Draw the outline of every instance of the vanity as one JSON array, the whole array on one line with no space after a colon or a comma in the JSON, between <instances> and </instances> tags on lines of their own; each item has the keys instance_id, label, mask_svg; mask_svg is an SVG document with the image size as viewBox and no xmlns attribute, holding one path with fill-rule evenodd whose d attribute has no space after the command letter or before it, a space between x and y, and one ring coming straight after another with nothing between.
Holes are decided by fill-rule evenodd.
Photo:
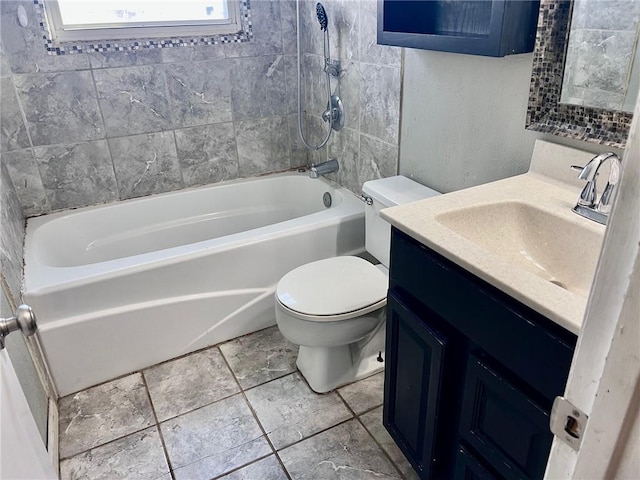
<instances>
[{"instance_id":1,"label":"vanity","mask_svg":"<svg viewBox=\"0 0 640 480\"><path fill-rule=\"evenodd\" d=\"M541 141L535 147L529 173L383 211L381 215L393 225L387 323L384 417L385 426L422 479L446 479L543 478L553 438L549 425L551 408L555 397L563 394L605 228L572 212L582 186L568 167L572 164L585 165L593 157L589 153Z\"/></svg>"}]
</instances>

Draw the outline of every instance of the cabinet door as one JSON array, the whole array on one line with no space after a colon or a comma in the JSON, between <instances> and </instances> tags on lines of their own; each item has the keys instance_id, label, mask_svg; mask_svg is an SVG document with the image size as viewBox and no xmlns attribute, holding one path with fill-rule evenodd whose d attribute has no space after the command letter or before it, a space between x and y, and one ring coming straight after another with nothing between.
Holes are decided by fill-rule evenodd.
<instances>
[{"instance_id":1,"label":"cabinet door","mask_svg":"<svg viewBox=\"0 0 640 480\"><path fill-rule=\"evenodd\" d=\"M516 53L532 52L535 42L539 4L539 0L433 0L429 1L417 0L378 0L378 14L377 43L380 44L469 54L484 55L500 57Z\"/></svg>"},{"instance_id":2,"label":"cabinet door","mask_svg":"<svg viewBox=\"0 0 640 480\"><path fill-rule=\"evenodd\" d=\"M388 303L387 318L385 399L384 404L384 424L391 435L410 461L421 479L430 479L434 460L434 445L439 405L439 398L443 369L443 363L446 341L442 336L427 326L424 322L397 299L390 293Z\"/></svg>"},{"instance_id":3,"label":"cabinet door","mask_svg":"<svg viewBox=\"0 0 640 480\"><path fill-rule=\"evenodd\" d=\"M481 462L476 459L472 454L467 451L464 447L460 446L457 453L456 460L454 480L497 480L497 477L490 473Z\"/></svg>"},{"instance_id":4,"label":"cabinet door","mask_svg":"<svg viewBox=\"0 0 640 480\"><path fill-rule=\"evenodd\" d=\"M493 466L501 475L508 479L542 479L553 438L549 428L549 414L526 395L489 367L480 359L470 356L461 419L461 437L478 452L486 462Z\"/></svg>"}]
</instances>

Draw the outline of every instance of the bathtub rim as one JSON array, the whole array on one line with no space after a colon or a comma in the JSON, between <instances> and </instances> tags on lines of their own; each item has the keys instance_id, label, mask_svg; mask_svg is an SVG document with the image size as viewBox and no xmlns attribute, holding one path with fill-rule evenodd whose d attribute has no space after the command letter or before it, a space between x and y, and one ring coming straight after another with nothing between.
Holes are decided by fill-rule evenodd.
<instances>
[{"instance_id":1,"label":"bathtub rim","mask_svg":"<svg viewBox=\"0 0 640 480\"><path fill-rule=\"evenodd\" d=\"M23 295L42 295L49 294L72 287L117 277L135 271L143 271L209 255L214 250L221 252L232 249L242 241L257 242L272 238L277 238L308 229L310 225L325 226L336 224L364 215L364 206L359 197L345 187L332 180L325 177L313 181L321 181L341 194L345 200L332 209L327 209L302 216L217 238L200 241L130 256L88 264L72 266L51 266L38 261L32 252L38 239L34 239L34 235L40 227L60 218L97 209L134 202L148 202L160 196L166 197L175 196L193 191L218 188L265 179L284 177L308 177L306 173L295 171L287 171L238 179L153 195L57 212L27 219L27 228L24 247L24 273L22 285Z\"/></svg>"}]
</instances>

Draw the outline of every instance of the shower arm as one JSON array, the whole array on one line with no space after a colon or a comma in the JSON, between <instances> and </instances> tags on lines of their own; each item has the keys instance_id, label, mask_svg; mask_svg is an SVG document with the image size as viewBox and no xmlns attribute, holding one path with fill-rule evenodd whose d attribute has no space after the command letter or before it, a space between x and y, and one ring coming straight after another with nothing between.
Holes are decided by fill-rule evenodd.
<instances>
[{"instance_id":1,"label":"shower arm","mask_svg":"<svg viewBox=\"0 0 640 480\"><path fill-rule=\"evenodd\" d=\"M296 0L296 16L297 38L297 77L298 83L297 87L298 121L298 134L303 143L308 149L316 151L324 147L327 143L332 133L334 120L334 115L330 114L328 119L329 127L328 131L322 142L318 145L311 145L305 138L302 129L302 95L301 91L302 87L301 76L301 58L300 23L299 0ZM331 110L331 92L330 75L328 67L329 63L329 35L328 28L324 28L323 44L324 54L324 71L326 76L327 96L327 104Z\"/></svg>"}]
</instances>

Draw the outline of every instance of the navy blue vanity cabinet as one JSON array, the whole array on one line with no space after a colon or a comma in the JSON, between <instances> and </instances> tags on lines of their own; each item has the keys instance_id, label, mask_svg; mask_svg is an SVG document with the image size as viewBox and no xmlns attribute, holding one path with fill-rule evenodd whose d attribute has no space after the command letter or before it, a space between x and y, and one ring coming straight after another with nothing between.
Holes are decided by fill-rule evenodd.
<instances>
[{"instance_id":1,"label":"navy blue vanity cabinet","mask_svg":"<svg viewBox=\"0 0 640 480\"><path fill-rule=\"evenodd\" d=\"M498 57L513 54L532 52L535 42L539 5L539 1L519 0L378 0L378 27L377 40L378 44Z\"/></svg>"},{"instance_id":2,"label":"navy blue vanity cabinet","mask_svg":"<svg viewBox=\"0 0 640 480\"><path fill-rule=\"evenodd\" d=\"M383 420L387 429L422 479L537 479L543 477L552 441L549 419L553 398L563 393L577 337L399 231L393 227L388 308L384 411Z\"/></svg>"}]
</instances>

